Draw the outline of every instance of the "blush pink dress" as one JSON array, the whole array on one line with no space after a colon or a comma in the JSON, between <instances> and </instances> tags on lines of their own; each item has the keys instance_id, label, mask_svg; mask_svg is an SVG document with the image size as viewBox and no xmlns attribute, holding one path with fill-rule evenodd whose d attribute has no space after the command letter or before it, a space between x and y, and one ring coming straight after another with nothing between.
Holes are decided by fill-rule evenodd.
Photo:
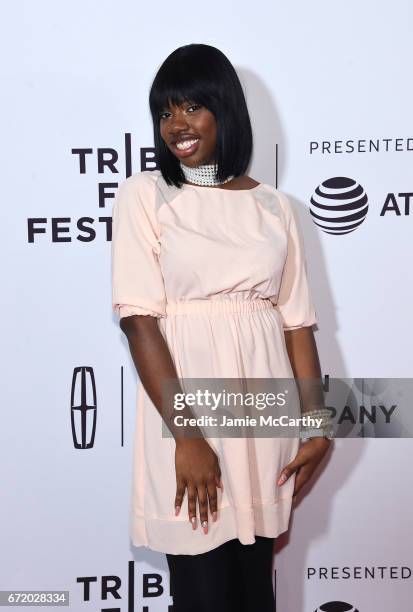
<instances>
[{"instance_id":1,"label":"blush pink dress","mask_svg":"<svg viewBox=\"0 0 413 612\"><path fill-rule=\"evenodd\" d=\"M308 284L303 238L287 195L264 182L249 191L187 185L180 188L167 185L159 170L137 172L121 183L117 191L113 212L112 258L113 306L120 318L136 314L156 316L180 378L261 378L294 377L285 344L284 330L314 325L316 316ZM205 535L201 527L193 530L188 518L186 493L179 516L175 516L174 501L176 492L175 459L175 440L162 434L162 419L143 387L139 383L133 451L133 475L130 509L130 535L133 544L164 553L193 555L208 551L235 537L243 544L255 543L255 535L275 537L288 529L294 484L294 476L281 487L276 486L279 473L295 456L299 447L299 438L214 438L212 445L219 458L224 488L218 490L218 521L209 520L209 532Z\"/></svg>"}]
</instances>

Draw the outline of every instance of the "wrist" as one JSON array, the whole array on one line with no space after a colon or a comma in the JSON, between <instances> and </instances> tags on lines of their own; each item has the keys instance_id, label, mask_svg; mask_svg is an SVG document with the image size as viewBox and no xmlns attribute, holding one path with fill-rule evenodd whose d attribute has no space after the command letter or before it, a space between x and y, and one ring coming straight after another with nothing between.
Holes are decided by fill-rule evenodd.
<instances>
[{"instance_id":1,"label":"wrist","mask_svg":"<svg viewBox=\"0 0 413 612\"><path fill-rule=\"evenodd\" d=\"M308 439L318 438L317 437L331 441L334 434L333 424L330 411L324 407L302 412L302 423L300 429L300 438L304 441Z\"/></svg>"},{"instance_id":2,"label":"wrist","mask_svg":"<svg viewBox=\"0 0 413 612\"><path fill-rule=\"evenodd\" d=\"M189 436L182 436L182 435L176 438L175 437L176 447L182 447L182 448L196 445L200 443L200 442L204 442L206 440L201 436L203 435L195 436L193 435Z\"/></svg>"},{"instance_id":3,"label":"wrist","mask_svg":"<svg viewBox=\"0 0 413 612\"><path fill-rule=\"evenodd\" d=\"M317 435L319 436L313 436L305 437L301 438L301 442L304 443L305 443L316 440L321 440L325 443L329 445L332 442L333 438L329 436L321 436Z\"/></svg>"}]
</instances>

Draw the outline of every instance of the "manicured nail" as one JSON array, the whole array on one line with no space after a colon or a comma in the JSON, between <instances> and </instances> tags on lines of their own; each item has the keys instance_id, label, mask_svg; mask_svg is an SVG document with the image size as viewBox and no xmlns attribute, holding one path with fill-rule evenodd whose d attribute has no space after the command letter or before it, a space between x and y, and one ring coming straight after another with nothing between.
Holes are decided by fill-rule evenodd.
<instances>
[{"instance_id":1,"label":"manicured nail","mask_svg":"<svg viewBox=\"0 0 413 612\"><path fill-rule=\"evenodd\" d=\"M209 533L208 532L208 521L203 521L202 524L203 529L205 534Z\"/></svg>"},{"instance_id":2,"label":"manicured nail","mask_svg":"<svg viewBox=\"0 0 413 612\"><path fill-rule=\"evenodd\" d=\"M280 477L277 484L278 484L278 486L282 485L287 479L287 477L285 473L283 473Z\"/></svg>"},{"instance_id":3,"label":"manicured nail","mask_svg":"<svg viewBox=\"0 0 413 612\"><path fill-rule=\"evenodd\" d=\"M192 528L195 529L196 529L196 518L194 515L191 519L192 524Z\"/></svg>"},{"instance_id":4,"label":"manicured nail","mask_svg":"<svg viewBox=\"0 0 413 612\"><path fill-rule=\"evenodd\" d=\"M212 513L213 521L215 522L217 519L217 511L213 511Z\"/></svg>"},{"instance_id":5,"label":"manicured nail","mask_svg":"<svg viewBox=\"0 0 413 612\"><path fill-rule=\"evenodd\" d=\"M177 516L179 514L180 510L180 506L176 506L175 509L175 516Z\"/></svg>"}]
</instances>

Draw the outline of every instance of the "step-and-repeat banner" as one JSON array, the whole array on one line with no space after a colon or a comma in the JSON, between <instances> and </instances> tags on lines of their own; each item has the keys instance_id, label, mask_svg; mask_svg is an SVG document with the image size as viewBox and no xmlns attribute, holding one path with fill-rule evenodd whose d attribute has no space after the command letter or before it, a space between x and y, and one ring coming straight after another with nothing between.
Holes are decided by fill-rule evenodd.
<instances>
[{"instance_id":1,"label":"step-and-repeat banner","mask_svg":"<svg viewBox=\"0 0 413 612\"><path fill-rule=\"evenodd\" d=\"M69 590L71 610L83 611L165 612L171 604L165 555L130 545L128 527L136 385L137 379L126 341L111 310L110 261L112 207L117 187L131 173L156 167L148 102L149 87L158 67L171 51L184 44L198 41L219 47L234 64L244 87L254 129L254 155L249 172L255 179L276 185L290 197L302 224L308 261L308 272L318 317L316 339L324 375L341 377L410 377L412 369L411 344L413 174L413 144L411 62L412 8L408 0L335 3L227 2L209 1L208 5L123 2L75 2L64 4L45 0L36 3L22 2L6 7L8 27L3 30L2 95L2 254L2 313L1 540L1 590ZM413 557L411 439L337 439L292 515L290 531L278 539L274 565L278 610L292 612L384 612L411 609ZM337 209L326 211L319 207L334 192L337 206L351 193L354 214L351 232Z\"/></svg>"}]
</instances>

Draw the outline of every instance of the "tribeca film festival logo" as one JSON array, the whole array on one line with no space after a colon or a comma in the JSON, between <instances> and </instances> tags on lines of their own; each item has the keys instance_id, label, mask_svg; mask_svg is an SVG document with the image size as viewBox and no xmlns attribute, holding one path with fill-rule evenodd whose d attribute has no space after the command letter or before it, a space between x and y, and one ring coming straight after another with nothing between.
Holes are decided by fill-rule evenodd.
<instances>
[{"instance_id":1,"label":"tribeca film festival logo","mask_svg":"<svg viewBox=\"0 0 413 612\"><path fill-rule=\"evenodd\" d=\"M94 447L94 442L96 430L97 410L96 388L94 372L92 367L81 366L74 368L72 377L71 392L71 424L73 444L76 449L88 449Z\"/></svg>"},{"instance_id":2,"label":"tribeca film festival logo","mask_svg":"<svg viewBox=\"0 0 413 612\"><path fill-rule=\"evenodd\" d=\"M107 208L114 200L119 183L124 179L119 176L122 169L125 179L132 175L132 154L131 133L124 133L123 155L124 163L120 161L120 151L112 147L100 148L75 148L71 149L72 162L76 165L79 175L97 174L99 178L97 183L96 196L96 202L99 212L105 213ZM27 242L36 244L51 243L70 243L77 241L84 243L91 243L101 234L106 242L112 241L112 215L110 209L110 214L86 215L75 218L70 214L60 214L52 217L40 216L27 218ZM154 157L154 147L139 148L138 153L142 169L153 169L157 167ZM110 176L109 180L103 180L104 173Z\"/></svg>"},{"instance_id":3,"label":"tribeca film festival logo","mask_svg":"<svg viewBox=\"0 0 413 612\"><path fill-rule=\"evenodd\" d=\"M137 581L135 571L136 561L128 561L128 570L126 580L117 574L84 576L77 577L76 582L80 585L81 593L81 601L86 604L84 610L88 609L91 602L98 606L102 612L120 612L128 610L128 612L149 612L154 608L149 605L153 602L159 611L159 604L163 605L162 609L166 612L173 612L173 605L165 602L165 598L172 598L173 592L167 578L158 573L142 573ZM139 592L137 592L137 584L139 584Z\"/></svg>"},{"instance_id":4,"label":"tribeca film festival logo","mask_svg":"<svg viewBox=\"0 0 413 612\"><path fill-rule=\"evenodd\" d=\"M350 233L357 229L365 220L369 209L368 196L363 186L353 178L340 176L336 176L325 180L316 188L310 199L310 212L313 222L325 233L336 235L341 235ZM410 204L413 192L391 193L387 193L379 213L381 217L392 215L401 216L410 216Z\"/></svg>"}]
</instances>

